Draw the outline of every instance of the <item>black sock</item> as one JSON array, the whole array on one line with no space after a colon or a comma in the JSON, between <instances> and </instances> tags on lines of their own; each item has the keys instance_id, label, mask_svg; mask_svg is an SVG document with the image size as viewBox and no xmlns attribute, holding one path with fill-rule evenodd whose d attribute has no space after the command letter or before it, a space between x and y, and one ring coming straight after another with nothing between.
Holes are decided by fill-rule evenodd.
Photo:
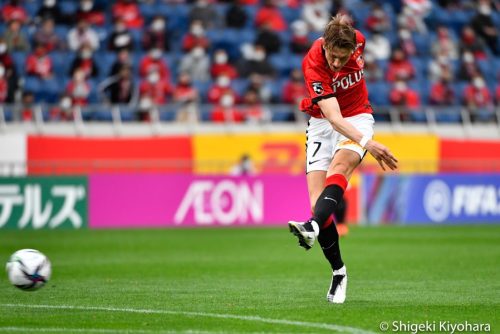
<instances>
[{"instance_id":1,"label":"black sock","mask_svg":"<svg viewBox=\"0 0 500 334\"><path fill-rule=\"evenodd\" d=\"M322 227L333 213L338 205L341 201L343 196L344 191L339 185L333 184L326 187L321 194L318 199L316 203L313 218L318 224L320 228Z\"/></svg>"},{"instance_id":2,"label":"black sock","mask_svg":"<svg viewBox=\"0 0 500 334\"><path fill-rule=\"evenodd\" d=\"M334 223L331 223L329 226L321 230L319 235L318 240L323 252L325 257L329 262L333 270L338 270L344 266L341 256L339 244L339 236Z\"/></svg>"}]
</instances>

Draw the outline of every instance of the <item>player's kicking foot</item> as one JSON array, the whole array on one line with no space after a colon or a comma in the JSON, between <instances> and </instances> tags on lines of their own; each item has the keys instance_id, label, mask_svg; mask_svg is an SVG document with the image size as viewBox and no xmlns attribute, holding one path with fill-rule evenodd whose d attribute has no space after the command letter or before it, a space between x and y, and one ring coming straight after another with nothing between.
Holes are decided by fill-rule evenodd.
<instances>
[{"instance_id":1,"label":"player's kicking foot","mask_svg":"<svg viewBox=\"0 0 500 334\"><path fill-rule=\"evenodd\" d=\"M299 240L299 245L307 250L311 248L314 244L319 233L319 227L317 223L313 220L304 223L302 222L289 221L288 224L290 232L294 234Z\"/></svg>"},{"instance_id":2,"label":"player's kicking foot","mask_svg":"<svg viewBox=\"0 0 500 334\"><path fill-rule=\"evenodd\" d=\"M347 281L347 277L346 268L344 265L341 269L333 271L332 279L330 287L327 293L327 301L331 303L344 303L346 297Z\"/></svg>"}]
</instances>

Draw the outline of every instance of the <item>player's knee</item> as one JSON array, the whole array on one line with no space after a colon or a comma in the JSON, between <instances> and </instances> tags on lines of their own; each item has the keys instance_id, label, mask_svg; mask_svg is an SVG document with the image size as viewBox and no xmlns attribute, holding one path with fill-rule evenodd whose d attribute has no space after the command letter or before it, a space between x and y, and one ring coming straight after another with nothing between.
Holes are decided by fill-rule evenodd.
<instances>
[{"instance_id":1,"label":"player's knee","mask_svg":"<svg viewBox=\"0 0 500 334\"><path fill-rule=\"evenodd\" d=\"M332 169L334 174L341 174L347 177L349 174L352 168L349 164L343 161L338 161L333 164Z\"/></svg>"}]
</instances>

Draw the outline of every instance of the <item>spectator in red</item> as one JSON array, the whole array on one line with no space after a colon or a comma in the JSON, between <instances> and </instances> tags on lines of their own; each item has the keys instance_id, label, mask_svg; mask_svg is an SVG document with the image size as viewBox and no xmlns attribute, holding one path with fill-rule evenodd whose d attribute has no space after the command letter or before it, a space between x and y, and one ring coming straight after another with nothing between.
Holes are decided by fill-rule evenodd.
<instances>
[{"instance_id":1,"label":"spectator in red","mask_svg":"<svg viewBox=\"0 0 500 334\"><path fill-rule=\"evenodd\" d=\"M199 93L195 87L193 87L191 78L189 74L185 72L181 72L178 77L177 84L173 91L172 97L175 102L184 103L194 102L198 101L199 97Z\"/></svg>"},{"instance_id":2,"label":"spectator in red","mask_svg":"<svg viewBox=\"0 0 500 334\"><path fill-rule=\"evenodd\" d=\"M34 45L43 45L46 49L48 53L55 50L60 50L64 48L64 44L54 30L54 20L50 18L45 18L41 23L34 35L33 39Z\"/></svg>"},{"instance_id":3,"label":"spectator in red","mask_svg":"<svg viewBox=\"0 0 500 334\"><path fill-rule=\"evenodd\" d=\"M30 45L27 38L25 33L21 30L22 26L21 21L13 20L8 23L8 27L3 36L7 44L9 50L14 51L12 52L18 51L25 52L30 50Z\"/></svg>"},{"instance_id":4,"label":"spectator in red","mask_svg":"<svg viewBox=\"0 0 500 334\"><path fill-rule=\"evenodd\" d=\"M226 93L220 98L220 103L216 105L213 109L211 113L211 120L216 123L241 123L245 120L243 112L235 106L235 99L231 93Z\"/></svg>"},{"instance_id":5,"label":"spectator in red","mask_svg":"<svg viewBox=\"0 0 500 334\"><path fill-rule=\"evenodd\" d=\"M158 72L162 81L170 82L171 80L170 71L165 61L162 57L163 54L161 49L153 48L143 57L140 63L139 68L139 72L140 76L144 78L150 74L154 70Z\"/></svg>"},{"instance_id":6,"label":"spectator in red","mask_svg":"<svg viewBox=\"0 0 500 334\"><path fill-rule=\"evenodd\" d=\"M214 27L219 20L219 16L217 11L215 10L214 6L210 5L209 0L196 0L190 11L189 16L189 21L191 22L196 21L200 21L206 29Z\"/></svg>"},{"instance_id":7,"label":"spectator in red","mask_svg":"<svg viewBox=\"0 0 500 334\"><path fill-rule=\"evenodd\" d=\"M373 33L374 32L382 33L391 30L392 26L389 16L385 13L382 7L379 3L374 3L371 12L365 21L365 26L367 30Z\"/></svg>"},{"instance_id":8,"label":"spectator in red","mask_svg":"<svg viewBox=\"0 0 500 334\"><path fill-rule=\"evenodd\" d=\"M32 121L34 117L34 104L35 100L34 95L32 92L25 91L22 95L21 104L21 120L25 122Z\"/></svg>"},{"instance_id":9,"label":"spectator in red","mask_svg":"<svg viewBox=\"0 0 500 334\"><path fill-rule=\"evenodd\" d=\"M71 97L72 101L72 105L77 106L84 106L88 104L88 98L91 92L91 88L90 84L86 80L86 76L85 71L81 69L77 69L73 74L72 79L68 83L66 87L66 94Z\"/></svg>"},{"instance_id":10,"label":"spectator in red","mask_svg":"<svg viewBox=\"0 0 500 334\"><path fill-rule=\"evenodd\" d=\"M170 51L170 45L166 29L165 19L161 16L154 16L149 27L142 35L142 46L144 50L149 50L153 48L158 48L164 51Z\"/></svg>"},{"instance_id":11,"label":"spectator in red","mask_svg":"<svg viewBox=\"0 0 500 334\"><path fill-rule=\"evenodd\" d=\"M236 101L238 98L236 91L231 87L231 79L226 75L222 75L217 77L214 84L209 88L207 95L207 99L209 103L219 103L222 97L223 96L229 94L233 97L233 101Z\"/></svg>"},{"instance_id":12,"label":"spectator in red","mask_svg":"<svg viewBox=\"0 0 500 334\"><path fill-rule=\"evenodd\" d=\"M81 45L87 44L91 46L93 50L97 50L99 48L100 44L99 38L95 30L90 27L88 22L82 19L77 22L77 25L68 32L67 39L68 45L70 50L75 51L79 50L83 46Z\"/></svg>"},{"instance_id":13,"label":"spectator in red","mask_svg":"<svg viewBox=\"0 0 500 334\"><path fill-rule=\"evenodd\" d=\"M121 17L124 21L128 29L139 29L143 27L144 21L136 1L132 0L118 0L112 7L112 15L114 20Z\"/></svg>"},{"instance_id":14,"label":"spectator in red","mask_svg":"<svg viewBox=\"0 0 500 334\"><path fill-rule=\"evenodd\" d=\"M108 43L108 50L116 52L122 49L126 49L131 50L133 47L133 40L132 36L130 32L127 28L122 18L117 18L114 24L114 27L109 38Z\"/></svg>"},{"instance_id":15,"label":"spectator in red","mask_svg":"<svg viewBox=\"0 0 500 334\"><path fill-rule=\"evenodd\" d=\"M93 0L80 0L80 5L78 9L75 14L75 17L77 21L81 19L85 20L92 25L99 26L104 26L106 18L103 10L97 6Z\"/></svg>"},{"instance_id":16,"label":"spectator in red","mask_svg":"<svg viewBox=\"0 0 500 334\"><path fill-rule=\"evenodd\" d=\"M462 54L467 51L471 51L476 59L487 59L486 49L486 45L482 39L478 38L474 30L469 26L464 26L462 30L460 42L460 53Z\"/></svg>"},{"instance_id":17,"label":"spectator in red","mask_svg":"<svg viewBox=\"0 0 500 334\"><path fill-rule=\"evenodd\" d=\"M429 97L429 103L432 105L443 106L447 106L454 105L456 101L455 93L451 84L452 77L451 74L447 75L445 73L440 80L432 84Z\"/></svg>"},{"instance_id":18,"label":"spectator in red","mask_svg":"<svg viewBox=\"0 0 500 334\"><path fill-rule=\"evenodd\" d=\"M145 79L141 82L139 91L141 99L146 98L150 99L153 104L157 106L162 105L168 102L168 96L170 96L172 92L172 88L167 80L161 80L160 72L153 68L150 71Z\"/></svg>"},{"instance_id":19,"label":"spectator in red","mask_svg":"<svg viewBox=\"0 0 500 334\"><path fill-rule=\"evenodd\" d=\"M302 98L306 97L308 94L307 88L305 86L303 79L302 71L296 68L291 71L289 80L284 84L282 91L282 98L284 103L291 104L296 104L300 102Z\"/></svg>"},{"instance_id":20,"label":"spectator in red","mask_svg":"<svg viewBox=\"0 0 500 334\"><path fill-rule=\"evenodd\" d=\"M233 65L228 62L228 57L227 52L223 49L219 49L215 51L213 58L213 62L211 66L210 71L212 80L221 75L227 75L232 81L238 77L238 73L236 69Z\"/></svg>"},{"instance_id":21,"label":"spectator in red","mask_svg":"<svg viewBox=\"0 0 500 334\"><path fill-rule=\"evenodd\" d=\"M267 24L273 31L281 32L287 30L287 25L279 9L276 5L276 0L264 0L263 6L259 8L256 14L255 19L255 25L257 28L261 28Z\"/></svg>"},{"instance_id":22,"label":"spectator in red","mask_svg":"<svg viewBox=\"0 0 500 334\"><path fill-rule=\"evenodd\" d=\"M431 43L432 45L431 50L433 55L441 55L445 56L449 60L454 60L458 58L458 47L457 43L451 36L449 30L446 26L439 26L437 29L437 39Z\"/></svg>"},{"instance_id":23,"label":"spectator in red","mask_svg":"<svg viewBox=\"0 0 500 334\"><path fill-rule=\"evenodd\" d=\"M485 83L484 79L480 75L476 75L464 89L463 94L464 98L463 102L469 109L474 110L478 109L491 107L492 103L492 99L491 94L488 88Z\"/></svg>"},{"instance_id":24,"label":"spectator in red","mask_svg":"<svg viewBox=\"0 0 500 334\"><path fill-rule=\"evenodd\" d=\"M34 52L29 55L26 59L26 75L37 77L45 80L53 78L53 65L52 60L48 54L46 48L42 44L36 45Z\"/></svg>"},{"instance_id":25,"label":"spectator in red","mask_svg":"<svg viewBox=\"0 0 500 334\"><path fill-rule=\"evenodd\" d=\"M264 107L261 101L257 92L253 90L249 90L245 92L243 99L244 109L244 115L245 121L249 122L256 123L267 121L270 119L270 113L268 109Z\"/></svg>"},{"instance_id":26,"label":"spectator in red","mask_svg":"<svg viewBox=\"0 0 500 334\"><path fill-rule=\"evenodd\" d=\"M299 54L305 54L310 48L312 43L309 41L308 34L309 33L307 24L301 20L295 20L291 26L292 34L290 42L290 49L292 53Z\"/></svg>"},{"instance_id":27,"label":"spectator in red","mask_svg":"<svg viewBox=\"0 0 500 334\"><path fill-rule=\"evenodd\" d=\"M182 43L182 48L184 52L190 52L193 48L198 46L204 48L206 51L210 45L210 41L205 35L205 30L201 21L193 21L190 26L190 30L184 37Z\"/></svg>"},{"instance_id":28,"label":"spectator in red","mask_svg":"<svg viewBox=\"0 0 500 334\"><path fill-rule=\"evenodd\" d=\"M386 79L391 82L398 80L396 79L401 79L406 81L415 78L415 70L411 62L407 58L405 54L401 48L395 48L393 52L391 59L388 64L388 67L386 75Z\"/></svg>"},{"instance_id":29,"label":"spectator in red","mask_svg":"<svg viewBox=\"0 0 500 334\"><path fill-rule=\"evenodd\" d=\"M414 111L420 107L420 97L418 92L408 87L405 81L401 80L398 80L394 83L393 88L390 92L389 99L391 105L398 107L404 112L410 110Z\"/></svg>"},{"instance_id":30,"label":"spectator in red","mask_svg":"<svg viewBox=\"0 0 500 334\"><path fill-rule=\"evenodd\" d=\"M2 18L4 22L9 22L15 20L19 21L24 24L29 22L28 21L28 16L26 11L20 3L22 1L18 0L11 0L3 6L1 10Z\"/></svg>"},{"instance_id":31,"label":"spectator in red","mask_svg":"<svg viewBox=\"0 0 500 334\"><path fill-rule=\"evenodd\" d=\"M1 63L0 65L0 103L5 103L7 99L8 95L8 82L6 78L6 72L5 68Z\"/></svg>"},{"instance_id":32,"label":"spectator in red","mask_svg":"<svg viewBox=\"0 0 500 334\"><path fill-rule=\"evenodd\" d=\"M72 77L77 70L83 71L86 79L90 78L90 77L94 78L98 77L99 73L99 69L93 57L93 52L91 47L85 44L78 53L77 57L73 61L70 71L70 74Z\"/></svg>"},{"instance_id":33,"label":"spectator in red","mask_svg":"<svg viewBox=\"0 0 500 334\"><path fill-rule=\"evenodd\" d=\"M49 112L49 117L50 121L62 121L73 120L74 116L74 110L71 96L67 95L68 94L63 94L60 98L58 105L51 108Z\"/></svg>"}]
</instances>

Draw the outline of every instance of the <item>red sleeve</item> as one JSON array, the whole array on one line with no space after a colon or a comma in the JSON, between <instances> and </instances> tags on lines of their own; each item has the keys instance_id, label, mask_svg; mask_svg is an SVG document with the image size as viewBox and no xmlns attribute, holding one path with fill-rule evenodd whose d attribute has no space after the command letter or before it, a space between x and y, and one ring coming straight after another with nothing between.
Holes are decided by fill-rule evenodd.
<instances>
[{"instance_id":1,"label":"red sleeve","mask_svg":"<svg viewBox=\"0 0 500 334\"><path fill-rule=\"evenodd\" d=\"M326 69L324 69L319 66L314 66L305 69L304 73L304 77L306 85L307 90L312 100L315 104L321 100L329 98L335 96L331 84L331 79Z\"/></svg>"},{"instance_id":2,"label":"red sleeve","mask_svg":"<svg viewBox=\"0 0 500 334\"><path fill-rule=\"evenodd\" d=\"M34 56L33 55L29 55L26 60L26 73L29 74L36 74L36 60Z\"/></svg>"}]
</instances>

